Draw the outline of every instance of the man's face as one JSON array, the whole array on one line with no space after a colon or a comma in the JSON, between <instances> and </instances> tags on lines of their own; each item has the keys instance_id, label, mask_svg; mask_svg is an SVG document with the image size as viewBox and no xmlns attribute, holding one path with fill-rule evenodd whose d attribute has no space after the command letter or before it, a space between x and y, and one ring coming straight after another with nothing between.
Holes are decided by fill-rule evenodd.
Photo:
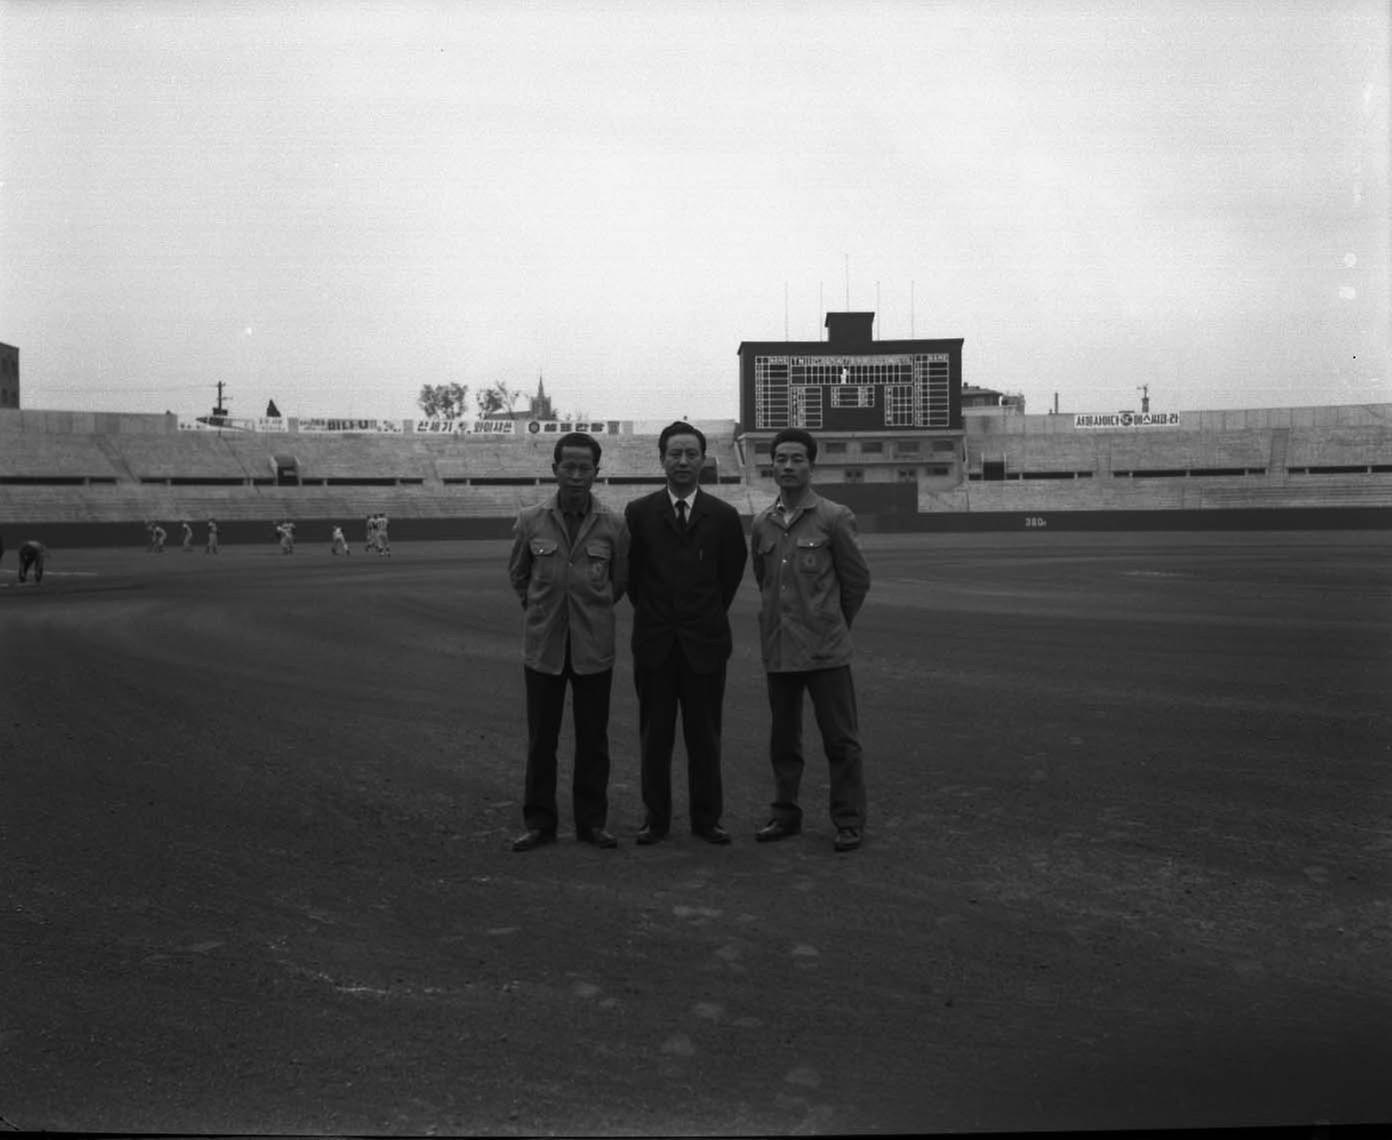
<instances>
[{"instance_id":1,"label":"man's face","mask_svg":"<svg viewBox=\"0 0 1392 1140\"><path fill-rule=\"evenodd\" d=\"M561 488L574 495L578 495L590 490L598 470L590 448L583 446L564 446L561 451L561 459L553 464L553 472Z\"/></svg>"},{"instance_id":2,"label":"man's face","mask_svg":"<svg viewBox=\"0 0 1392 1140\"><path fill-rule=\"evenodd\" d=\"M779 444L773 455L773 467L776 481L781 489L794 493L800 492L810 484L814 466L808 455L806 446L802 443L785 441Z\"/></svg>"},{"instance_id":3,"label":"man's face","mask_svg":"<svg viewBox=\"0 0 1392 1140\"><path fill-rule=\"evenodd\" d=\"M699 439L693 434L675 434L668 438L661 458L668 485L682 497L697 486L704 457Z\"/></svg>"}]
</instances>

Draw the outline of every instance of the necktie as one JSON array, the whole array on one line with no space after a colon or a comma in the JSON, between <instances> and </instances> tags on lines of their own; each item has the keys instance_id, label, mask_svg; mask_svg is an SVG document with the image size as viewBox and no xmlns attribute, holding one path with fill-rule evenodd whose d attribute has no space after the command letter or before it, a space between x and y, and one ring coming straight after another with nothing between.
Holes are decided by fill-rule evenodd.
<instances>
[{"instance_id":1,"label":"necktie","mask_svg":"<svg viewBox=\"0 0 1392 1140\"><path fill-rule=\"evenodd\" d=\"M679 529L685 531L687 523L687 503L685 499L678 499L676 504Z\"/></svg>"}]
</instances>

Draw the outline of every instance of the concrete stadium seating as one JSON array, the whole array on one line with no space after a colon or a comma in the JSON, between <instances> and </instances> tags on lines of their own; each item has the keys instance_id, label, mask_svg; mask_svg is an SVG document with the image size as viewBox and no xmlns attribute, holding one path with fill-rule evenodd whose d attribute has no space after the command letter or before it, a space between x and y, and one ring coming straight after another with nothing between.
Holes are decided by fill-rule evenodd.
<instances>
[{"instance_id":1,"label":"concrete stadium seating","mask_svg":"<svg viewBox=\"0 0 1392 1140\"><path fill-rule=\"evenodd\" d=\"M6 432L0 436L0 475L35 477L114 479L123 473L117 469L99 444L100 436Z\"/></svg>"},{"instance_id":2,"label":"concrete stadium seating","mask_svg":"<svg viewBox=\"0 0 1392 1140\"><path fill-rule=\"evenodd\" d=\"M1094 470L1104 449L1099 438L1075 434L1038 437L1003 435L980 439L969 439L967 445L967 470L980 470L983 461L1004 462L1009 472L1038 471L1075 471Z\"/></svg>"},{"instance_id":3,"label":"concrete stadium seating","mask_svg":"<svg viewBox=\"0 0 1392 1140\"><path fill-rule=\"evenodd\" d=\"M254 470L249 470L241 457L217 434L202 436L190 433L181 435L129 435L109 437L111 451L137 479L150 478L248 478L267 475L265 464Z\"/></svg>"},{"instance_id":4,"label":"concrete stadium seating","mask_svg":"<svg viewBox=\"0 0 1392 1140\"><path fill-rule=\"evenodd\" d=\"M408 437L364 435L348 439L313 433L279 434L221 433L217 435L248 471L263 475L274 470L276 456L290 456L297 461L299 476L304 479L345 478L435 479L424 442Z\"/></svg>"},{"instance_id":5,"label":"concrete stadium seating","mask_svg":"<svg viewBox=\"0 0 1392 1140\"><path fill-rule=\"evenodd\" d=\"M1138 433L1112 438L1109 448L1111 471L1169 469L1249 468L1266 469L1270 454L1270 433L1259 429L1246 432L1187 433L1179 432Z\"/></svg>"},{"instance_id":6,"label":"concrete stadium seating","mask_svg":"<svg viewBox=\"0 0 1392 1140\"><path fill-rule=\"evenodd\" d=\"M335 519L352 529L371 511L414 519L504 519L549 496L554 433L515 437L178 431L170 418L14 411L0 416L0 524L164 521ZM1004 462L1006 474L1091 472L1090 478L973 480L954 485L920 474L917 493L919 511L1053 511L1127 509L1222 509L1253 506L1392 505L1392 473L1306 474L1308 468L1392 464L1392 408L1350 409L1301 409L1195 414L1203 429L1118 431L1075 429L1069 417L1017 417L1015 422L970 426L965 439L967 473L980 474L983 462ZM661 473L655 428L651 434L604 434L598 495L615 509L654 489ZM728 431L708 431L708 455L716 460L722 477L739 476L741 481L705 486L749 516L766 506L774 491L755 463L742 467L732 425ZM294 456L303 485L274 485L275 456ZM894 478L895 459L866 473L865 485ZM1174 478L1125 477L1126 472L1184 471ZM388 485L344 485L322 480L392 480ZM1191 474L1212 470L1252 472L1219 476ZM828 477L842 477L833 463Z\"/></svg>"},{"instance_id":7,"label":"concrete stadium seating","mask_svg":"<svg viewBox=\"0 0 1392 1140\"><path fill-rule=\"evenodd\" d=\"M1386 430L1366 427L1318 427L1292 430L1285 460L1288 467L1303 467L1327 465L1392 464L1392 434Z\"/></svg>"}]
</instances>

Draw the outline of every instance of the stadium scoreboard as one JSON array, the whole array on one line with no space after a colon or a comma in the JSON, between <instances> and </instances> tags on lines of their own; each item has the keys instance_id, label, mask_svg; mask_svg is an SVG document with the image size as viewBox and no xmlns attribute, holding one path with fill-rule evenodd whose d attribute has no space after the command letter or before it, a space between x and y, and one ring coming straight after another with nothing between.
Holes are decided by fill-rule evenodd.
<instances>
[{"instance_id":1,"label":"stadium scoreboard","mask_svg":"<svg viewBox=\"0 0 1392 1140\"><path fill-rule=\"evenodd\" d=\"M745 432L775 432L789 426L828 432L937 432L961 429L961 341L909 341L875 342L859 337L853 352L831 318L859 314L828 314L833 336L831 342L741 344L741 426Z\"/></svg>"},{"instance_id":2,"label":"stadium scoreboard","mask_svg":"<svg viewBox=\"0 0 1392 1140\"><path fill-rule=\"evenodd\" d=\"M924 354L864 357L851 355L826 356L772 355L754 357L753 430L777 430L788 426L811 429L856 430L951 427L948 354Z\"/></svg>"}]
</instances>

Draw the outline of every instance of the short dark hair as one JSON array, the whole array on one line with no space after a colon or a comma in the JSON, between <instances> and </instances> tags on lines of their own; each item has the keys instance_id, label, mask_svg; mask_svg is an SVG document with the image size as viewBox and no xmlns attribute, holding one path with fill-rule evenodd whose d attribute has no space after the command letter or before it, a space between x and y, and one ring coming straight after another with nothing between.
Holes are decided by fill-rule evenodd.
<instances>
[{"instance_id":1,"label":"short dark hair","mask_svg":"<svg viewBox=\"0 0 1392 1140\"><path fill-rule=\"evenodd\" d=\"M659 437L659 455L664 456L668 440L675 435L687 434L695 436L698 440L702 455L706 454L707 444L706 437L699 429L684 421L676 421L663 429Z\"/></svg>"},{"instance_id":2,"label":"short dark hair","mask_svg":"<svg viewBox=\"0 0 1392 1140\"><path fill-rule=\"evenodd\" d=\"M601 444L586 432L570 432L560 437L556 442L553 453L553 461L557 464L561 462L563 449L567 447L586 447L591 451L596 469L599 465L602 453Z\"/></svg>"},{"instance_id":3,"label":"short dark hair","mask_svg":"<svg viewBox=\"0 0 1392 1140\"><path fill-rule=\"evenodd\" d=\"M800 428L788 428L780 431L774 438L770 446L770 456L774 454L781 443L796 443L801 444L805 447L809 462L815 463L818 449L816 441L810 433Z\"/></svg>"}]
</instances>

